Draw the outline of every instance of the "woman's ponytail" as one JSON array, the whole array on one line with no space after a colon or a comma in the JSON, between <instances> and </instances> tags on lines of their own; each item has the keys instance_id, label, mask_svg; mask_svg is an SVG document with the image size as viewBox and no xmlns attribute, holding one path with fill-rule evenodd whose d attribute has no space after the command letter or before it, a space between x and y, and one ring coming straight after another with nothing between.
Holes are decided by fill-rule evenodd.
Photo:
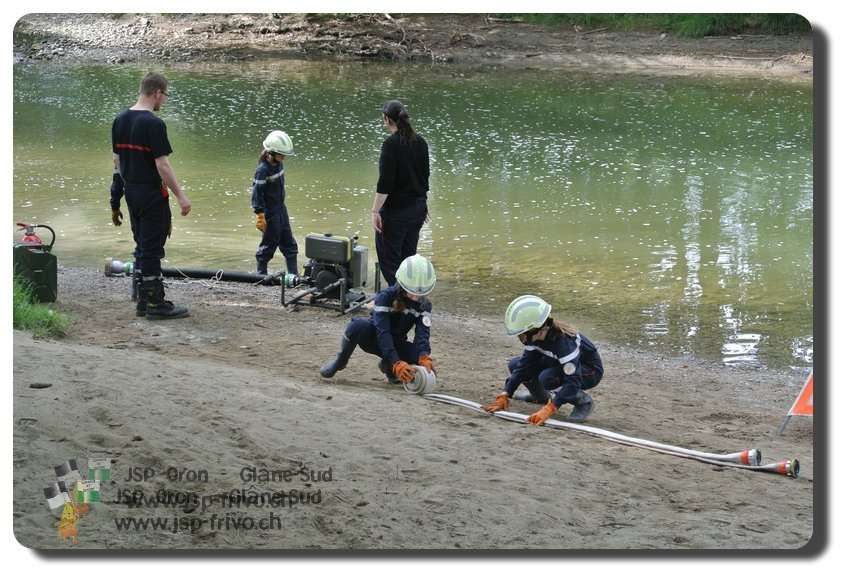
<instances>
[{"instance_id":1,"label":"woman's ponytail","mask_svg":"<svg viewBox=\"0 0 842 573\"><path fill-rule=\"evenodd\" d=\"M402 142L413 142L416 138L416 134L410 122L408 113L404 105L399 100L389 100L384 105L382 114L391 120L396 126Z\"/></svg>"}]
</instances>

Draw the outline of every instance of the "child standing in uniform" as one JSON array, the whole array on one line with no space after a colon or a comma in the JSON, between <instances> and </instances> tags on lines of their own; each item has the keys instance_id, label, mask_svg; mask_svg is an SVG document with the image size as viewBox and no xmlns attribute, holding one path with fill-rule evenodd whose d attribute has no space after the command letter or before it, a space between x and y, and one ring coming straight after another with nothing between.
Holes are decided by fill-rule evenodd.
<instances>
[{"instance_id":1,"label":"child standing in uniform","mask_svg":"<svg viewBox=\"0 0 842 573\"><path fill-rule=\"evenodd\" d=\"M298 245L293 235L287 209L285 203L285 183L283 162L286 157L294 155L292 140L285 132L277 130L271 132L263 143L264 149L258 161L258 166L253 180L251 202L256 218L256 228L263 233L261 241L255 254L258 274L268 275L268 262L273 258L276 249L280 250L285 259L287 274L298 275Z\"/></svg>"}]
</instances>

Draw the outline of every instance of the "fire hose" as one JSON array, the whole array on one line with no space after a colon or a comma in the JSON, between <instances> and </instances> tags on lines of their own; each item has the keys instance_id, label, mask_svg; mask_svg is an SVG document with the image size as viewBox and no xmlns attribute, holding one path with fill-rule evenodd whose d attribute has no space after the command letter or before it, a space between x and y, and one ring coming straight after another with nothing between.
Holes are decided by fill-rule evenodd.
<instances>
[{"instance_id":1,"label":"fire hose","mask_svg":"<svg viewBox=\"0 0 842 573\"><path fill-rule=\"evenodd\" d=\"M544 425L555 428L568 429L601 437L621 444L640 447L649 450L721 466L782 474L791 477L798 477L800 465L798 459L788 459L778 462L761 465L761 453L757 448L726 454L718 454L688 449L632 437L594 427L548 419ZM488 414L479 403L442 394L426 393L422 397L435 401L465 407L483 414ZM501 410L489 414L501 419L522 423L526 423L527 415Z\"/></svg>"},{"instance_id":2,"label":"fire hose","mask_svg":"<svg viewBox=\"0 0 842 573\"><path fill-rule=\"evenodd\" d=\"M256 275L255 273L209 269L175 268L161 268L161 275L170 278L208 279L218 281L226 281L277 286L282 284L282 275ZM106 257L104 270L106 276L118 275L133 276L135 269L133 262L122 262L111 257Z\"/></svg>"}]
</instances>

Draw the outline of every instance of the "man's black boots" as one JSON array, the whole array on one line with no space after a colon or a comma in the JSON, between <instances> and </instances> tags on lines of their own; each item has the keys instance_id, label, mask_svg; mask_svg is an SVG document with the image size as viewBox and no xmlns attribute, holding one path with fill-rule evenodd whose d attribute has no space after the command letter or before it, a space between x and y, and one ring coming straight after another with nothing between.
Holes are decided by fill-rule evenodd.
<instances>
[{"instance_id":1,"label":"man's black boots","mask_svg":"<svg viewBox=\"0 0 842 573\"><path fill-rule=\"evenodd\" d=\"M356 346L357 345L349 340L343 335L340 351L333 360L327 363L320 368L319 372L322 377L329 378L333 377L337 372L345 368Z\"/></svg>"},{"instance_id":2,"label":"man's black boots","mask_svg":"<svg viewBox=\"0 0 842 573\"><path fill-rule=\"evenodd\" d=\"M579 390L576 396L576 400L573 404L574 408L572 412L563 420L567 422L585 422L592 412L594 408L594 400L590 395L581 390Z\"/></svg>"},{"instance_id":3,"label":"man's black boots","mask_svg":"<svg viewBox=\"0 0 842 573\"><path fill-rule=\"evenodd\" d=\"M143 279L143 289L146 295L146 314L147 320L154 320L178 318L183 318L188 316L188 310L186 307L176 306L171 302L164 299L164 284L161 278L155 279Z\"/></svg>"},{"instance_id":4,"label":"man's black boots","mask_svg":"<svg viewBox=\"0 0 842 573\"><path fill-rule=\"evenodd\" d=\"M135 260L132 277L132 300L136 300L136 316L141 317L146 316L147 302L147 298L145 290L142 286L142 274L137 264L137 260Z\"/></svg>"},{"instance_id":5,"label":"man's black boots","mask_svg":"<svg viewBox=\"0 0 842 573\"><path fill-rule=\"evenodd\" d=\"M146 316L147 312L147 296L145 288L137 288L136 312L136 316L141 317Z\"/></svg>"},{"instance_id":6,"label":"man's black boots","mask_svg":"<svg viewBox=\"0 0 842 573\"><path fill-rule=\"evenodd\" d=\"M268 275L268 261L264 261L258 260L257 263L257 274L262 275Z\"/></svg>"}]
</instances>

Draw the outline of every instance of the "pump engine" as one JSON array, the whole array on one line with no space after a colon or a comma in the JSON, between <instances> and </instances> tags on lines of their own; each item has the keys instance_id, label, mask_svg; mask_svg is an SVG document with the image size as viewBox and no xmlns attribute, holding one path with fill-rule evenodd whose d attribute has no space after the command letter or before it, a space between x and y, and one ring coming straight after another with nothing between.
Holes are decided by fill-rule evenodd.
<instances>
[{"instance_id":1,"label":"pump engine","mask_svg":"<svg viewBox=\"0 0 842 573\"><path fill-rule=\"evenodd\" d=\"M355 309L373 299L373 295L368 297L362 292L351 290L366 287L368 271L368 248L357 244L358 236L349 237L335 235L331 233L310 233L305 238L305 255L309 260L304 266L303 276L286 274L281 282L283 290L287 287L308 287L305 291L299 293L287 302L285 289L282 293L283 305L301 304L305 297L310 305L338 307L343 314ZM375 284L375 292L379 289L379 284ZM377 271L375 283L379 283ZM333 301L327 305L324 301Z\"/></svg>"},{"instance_id":2,"label":"pump engine","mask_svg":"<svg viewBox=\"0 0 842 573\"><path fill-rule=\"evenodd\" d=\"M305 255L309 260L304 266L303 280L308 284L324 291L340 279L344 279L346 287L350 289L366 287L368 267L368 249L357 244L358 236L348 237L334 235L330 233L322 234L308 234L305 239ZM336 298L338 294L334 288L329 292L325 292L325 296Z\"/></svg>"}]
</instances>

